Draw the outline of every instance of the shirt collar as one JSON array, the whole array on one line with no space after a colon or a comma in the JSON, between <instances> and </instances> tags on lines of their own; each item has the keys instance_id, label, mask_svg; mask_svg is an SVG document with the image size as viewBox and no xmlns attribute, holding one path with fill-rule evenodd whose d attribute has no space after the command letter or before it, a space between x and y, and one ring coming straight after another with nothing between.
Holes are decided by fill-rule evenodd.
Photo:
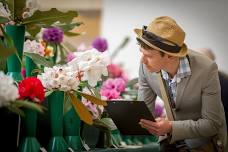
<instances>
[{"instance_id":1,"label":"shirt collar","mask_svg":"<svg viewBox=\"0 0 228 152\"><path fill-rule=\"evenodd\" d=\"M179 67L177 73L173 78L174 79L170 79L168 73L166 71L162 70L161 69L162 75L162 77L166 80L171 80L171 82L175 82L175 80L178 84L181 80L181 79L186 77L190 75L191 75L191 71L189 62L187 58L188 57L182 57L184 58L180 58L180 62Z\"/></svg>"}]
</instances>

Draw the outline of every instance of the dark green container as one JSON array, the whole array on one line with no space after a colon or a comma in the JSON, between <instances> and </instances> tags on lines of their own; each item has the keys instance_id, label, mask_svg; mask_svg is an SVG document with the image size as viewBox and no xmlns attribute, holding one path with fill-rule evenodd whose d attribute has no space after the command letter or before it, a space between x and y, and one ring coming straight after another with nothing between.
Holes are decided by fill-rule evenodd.
<instances>
[{"instance_id":1,"label":"dark green container","mask_svg":"<svg viewBox=\"0 0 228 152\"><path fill-rule=\"evenodd\" d=\"M81 121L79 117L75 111L73 107L64 115L64 136L68 145L75 151L80 150L82 149L82 145L80 137L80 129Z\"/></svg>"},{"instance_id":2,"label":"dark green container","mask_svg":"<svg viewBox=\"0 0 228 152\"><path fill-rule=\"evenodd\" d=\"M36 74L31 72L38 67L36 65L31 58L27 57L25 59L26 64L25 62L26 73L26 77L35 76L36 76Z\"/></svg>"},{"instance_id":3,"label":"dark green container","mask_svg":"<svg viewBox=\"0 0 228 152\"><path fill-rule=\"evenodd\" d=\"M19 56L22 61L22 59L23 50L25 35L25 26L21 25L22 26L12 25L6 25L5 28L6 33L13 39L14 45L16 48ZM14 54L9 57L8 56L7 62L7 66L8 72L7 74L14 78L14 80L18 81L22 80L21 71L21 64L18 58L15 54Z\"/></svg>"},{"instance_id":4,"label":"dark green container","mask_svg":"<svg viewBox=\"0 0 228 152\"><path fill-rule=\"evenodd\" d=\"M33 110L29 109L26 109L24 110L25 114L25 118L23 120L24 126L25 124L25 129L26 137L23 139L21 144L20 145L19 152L39 152L41 146L40 145L36 138L37 119L37 112Z\"/></svg>"},{"instance_id":5,"label":"dark green container","mask_svg":"<svg viewBox=\"0 0 228 152\"><path fill-rule=\"evenodd\" d=\"M60 91L54 91L48 98L48 107L50 115L51 129L52 136L50 141L48 145L48 152L66 152L69 146L67 144L63 137L63 108L64 96L64 92Z\"/></svg>"}]
</instances>

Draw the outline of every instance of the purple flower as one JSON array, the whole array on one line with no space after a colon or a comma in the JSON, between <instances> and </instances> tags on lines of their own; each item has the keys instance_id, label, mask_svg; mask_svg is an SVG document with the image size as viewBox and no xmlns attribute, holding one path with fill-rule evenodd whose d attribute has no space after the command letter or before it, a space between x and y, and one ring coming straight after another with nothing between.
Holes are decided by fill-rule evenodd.
<instances>
[{"instance_id":1,"label":"purple flower","mask_svg":"<svg viewBox=\"0 0 228 152\"><path fill-rule=\"evenodd\" d=\"M159 104L155 104L155 116L157 117L161 117L163 114L163 107Z\"/></svg>"},{"instance_id":2,"label":"purple flower","mask_svg":"<svg viewBox=\"0 0 228 152\"><path fill-rule=\"evenodd\" d=\"M67 54L65 62L66 60L67 64L69 62L75 58L75 56L73 52L71 52Z\"/></svg>"},{"instance_id":3,"label":"purple flower","mask_svg":"<svg viewBox=\"0 0 228 152\"><path fill-rule=\"evenodd\" d=\"M56 27L50 27L52 28L48 28L44 30L43 35L42 37L44 41L53 43L58 44L62 42L63 40L63 35L64 33L60 28Z\"/></svg>"},{"instance_id":4,"label":"purple flower","mask_svg":"<svg viewBox=\"0 0 228 152\"><path fill-rule=\"evenodd\" d=\"M106 39L100 38L96 38L92 43L93 48L96 48L99 52L103 52L107 50L108 46Z\"/></svg>"}]
</instances>

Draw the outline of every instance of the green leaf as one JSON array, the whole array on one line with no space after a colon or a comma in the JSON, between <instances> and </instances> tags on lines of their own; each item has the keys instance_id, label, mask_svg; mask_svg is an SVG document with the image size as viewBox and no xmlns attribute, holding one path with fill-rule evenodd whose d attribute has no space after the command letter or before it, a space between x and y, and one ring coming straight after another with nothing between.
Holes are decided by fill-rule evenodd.
<instances>
[{"instance_id":1,"label":"green leaf","mask_svg":"<svg viewBox=\"0 0 228 152\"><path fill-rule=\"evenodd\" d=\"M47 97L53 93L55 91L52 90L50 91L45 92L45 97Z\"/></svg>"},{"instance_id":2,"label":"green leaf","mask_svg":"<svg viewBox=\"0 0 228 152\"><path fill-rule=\"evenodd\" d=\"M64 46L60 45L59 46L60 59L59 63L60 61L60 65L62 63L63 64L67 62L65 62L66 54L63 49L63 47Z\"/></svg>"},{"instance_id":3,"label":"green leaf","mask_svg":"<svg viewBox=\"0 0 228 152\"><path fill-rule=\"evenodd\" d=\"M0 16L0 24L3 24L8 22L11 21L7 18Z\"/></svg>"},{"instance_id":4,"label":"green leaf","mask_svg":"<svg viewBox=\"0 0 228 152\"><path fill-rule=\"evenodd\" d=\"M65 93L64 100L64 114L65 114L70 110L72 106L71 102L71 98L68 93Z\"/></svg>"},{"instance_id":5,"label":"green leaf","mask_svg":"<svg viewBox=\"0 0 228 152\"><path fill-rule=\"evenodd\" d=\"M10 48L9 46L8 48L1 44L0 45L0 57L6 58L15 53L16 52L16 48L14 47Z\"/></svg>"},{"instance_id":6,"label":"green leaf","mask_svg":"<svg viewBox=\"0 0 228 152\"><path fill-rule=\"evenodd\" d=\"M27 24L26 26L26 30L34 39L36 36L40 31L43 26L36 24Z\"/></svg>"},{"instance_id":7,"label":"green leaf","mask_svg":"<svg viewBox=\"0 0 228 152\"><path fill-rule=\"evenodd\" d=\"M6 67L6 65L7 59L5 58L1 58L0 56L0 71L5 71Z\"/></svg>"},{"instance_id":8,"label":"green leaf","mask_svg":"<svg viewBox=\"0 0 228 152\"><path fill-rule=\"evenodd\" d=\"M94 124L93 123L93 121L92 116L83 103L78 100L75 96L75 95L70 93L69 95L71 98L71 102L75 110L79 116L81 120L90 125Z\"/></svg>"},{"instance_id":9,"label":"green leaf","mask_svg":"<svg viewBox=\"0 0 228 152\"><path fill-rule=\"evenodd\" d=\"M112 119L110 118L101 118L103 119L98 119L94 120L94 125L97 126L95 125L100 126L101 126L108 129L109 130L116 130L117 128Z\"/></svg>"},{"instance_id":10,"label":"green leaf","mask_svg":"<svg viewBox=\"0 0 228 152\"><path fill-rule=\"evenodd\" d=\"M52 8L51 10L45 11L39 11L39 10L35 12L32 16L23 20L22 24L34 24L39 23L47 25L50 25L56 22L57 21L61 22L59 23L64 23L68 24L72 22L73 18L77 17L78 15L79 14L75 11L62 12L57 10L56 8Z\"/></svg>"},{"instance_id":11,"label":"green leaf","mask_svg":"<svg viewBox=\"0 0 228 152\"><path fill-rule=\"evenodd\" d=\"M131 80L127 83L127 87L131 87L131 88L136 84L138 83L138 78L135 78Z\"/></svg>"},{"instance_id":12,"label":"green leaf","mask_svg":"<svg viewBox=\"0 0 228 152\"><path fill-rule=\"evenodd\" d=\"M75 11L62 12L57 10L56 8L52 8L51 10L45 11L41 11L37 10L31 17L27 18L25 18L22 22L22 24L26 25L27 32L28 32L34 37L35 37L37 33L41 30L42 27L46 27L50 26L54 23L58 21L62 24L66 24L67 25L71 23L73 19L74 18L78 16L78 13Z\"/></svg>"},{"instance_id":13,"label":"green leaf","mask_svg":"<svg viewBox=\"0 0 228 152\"><path fill-rule=\"evenodd\" d=\"M88 94L83 93L79 91L76 92L78 93L85 98L95 104L100 105L107 106L107 102L98 98Z\"/></svg>"},{"instance_id":14,"label":"green leaf","mask_svg":"<svg viewBox=\"0 0 228 152\"><path fill-rule=\"evenodd\" d=\"M32 102L20 100L16 100L16 101L11 104L13 104L18 107L22 107L38 111L38 112L43 113L45 108L45 107L42 106L38 104Z\"/></svg>"},{"instance_id":15,"label":"green leaf","mask_svg":"<svg viewBox=\"0 0 228 152\"><path fill-rule=\"evenodd\" d=\"M80 33L68 32L64 32L65 35L69 37L77 36L82 35Z\"/></svg>"},{"instance_id":16,"label":"green leaf","mask_svg":"<svg viewBox=\"0 0 228 152\"><path fill-rule=\"evenodd\" d=\"M8 106L7 108L12 112L17 114L23 117L25 116L25 113L23 112L24 111L19 108L15 106Z\"/></svg>"},{"instance_id":17,"label":"green leaf","mask_svg":"<svg viewBox=\"0 0 228 152\"><path fill-rule=\"evenodd\" d=\"M31 73L32 74L37 74L37 75L43 72L42 71L41 69L33 69Z\"/></svg>"},{"instance_id":18,"label":"green leaf","mask_svg":"<svg viewBox=\"0 0 228 152\"><path fill-rule=\"evenodd\" d=\"M6 33L2 26L0 26L2 33L4 37L4 41L6 42L7 46L8 47L12 47L10 48L14 47L14 43L12 38Z\"/></svg>"},{"instance_id":19,"label":"green leaf","mask_svg":"<svg viewBox=\"0 0 228 152\"><path fill-rule=\"evenodd\" d=\"M24 55L30 58L37 64L44 65L42 66L48 67L52 67L54 65L52 61L49 61L44 58L46 57L43 57L37 54L33 53L24 52Z\"/></svg>"},{"instance_id":20,"label":"green leaf","mask_svg":"<svg viewBox=\"0 0 228 152\"><path fill-rule=\"evenodd\" d=\"M77 27L83 24L82 22L76 22L78 23L73 23L69 24L59 25L57 23L58 28L59 27L65 32L69 31L75 28L76 27Z\"/></svg>"}]
</instances>

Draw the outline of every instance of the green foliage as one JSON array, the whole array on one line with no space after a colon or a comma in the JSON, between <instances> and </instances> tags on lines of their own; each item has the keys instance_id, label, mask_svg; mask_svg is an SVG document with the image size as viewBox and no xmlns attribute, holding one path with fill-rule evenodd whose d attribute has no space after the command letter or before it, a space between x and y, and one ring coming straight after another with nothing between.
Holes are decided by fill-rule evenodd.
<instances>
[{"instance_id":1,"label":"green foliage","mask_svg":"<svg viewBox=\"0 0 228 152\"><path fill-rule=\"evenodd\" d=\"M101 118L103 119L98 119L94 120L94 125L98 128L102 129L103 130L111 130L109 131L116 130L117 129L116 125L114 123L111 118Z\"/></svg>"},{"instance_id":2,"label":"green foliage","mask_svg":"<svg viewBox=\"0 0 228 152\"><path fill-rule=\"evenodd\" d=\"M37 64L38 64L42 65L46 67L50 67L54 66L54 63L51 61L50 61L43 57L37 54L33 53L24 52L24 55L30 58Z\"/></svg>"},{"instance_id":3,"label":"green foliage","mask_svg":"<svg viewBox=\"0 0 228 152\"><path fill-rule=\"evenodd\" d=\"M3 24L9 22L9 19L4 17L0 16L0 24Z\"/></svg>"},{"instance_id":4,"label":"green foliage","mask_svg":"<svg viewBox=\"0 0 228 152\"><path fill-rule=\"evenodd\" d=\"M73 29L73 26L78 26L81 24L79 23L75 23L73 24L71 23L74 18L78 16L78 13L75 11L69 11L65 13L63 12L58 11L56 8L52 8L51 10L45 11L41 11L37 10L31 17L27 18L26 18L20 23L26 25L27 28L26 28L29 33L33 36L34 36L39 32L42 27L46 27L50 26L56 22L57 21L61 22L60 23L65 25L66 26L61 25L65 28L69 30ZM66 25L70 24L69 25L69 26Z\"/></svg>"},{"instance_id":5,"label":"green foliage","mask_svg":"<svg viewBox=\"0 0 228 152\"><path fill-rule=\"evenodd\" d=\"M10 111L19 115L24 116L25 116L25 114L23 110L20 108L25 108L34 110L38 112L43 113L45 109L46 108L42 106L32 102L20 100L16 100L15 102L11 102L13 103L6 107L10 110Z\"/></svg>"}]
</instances>

